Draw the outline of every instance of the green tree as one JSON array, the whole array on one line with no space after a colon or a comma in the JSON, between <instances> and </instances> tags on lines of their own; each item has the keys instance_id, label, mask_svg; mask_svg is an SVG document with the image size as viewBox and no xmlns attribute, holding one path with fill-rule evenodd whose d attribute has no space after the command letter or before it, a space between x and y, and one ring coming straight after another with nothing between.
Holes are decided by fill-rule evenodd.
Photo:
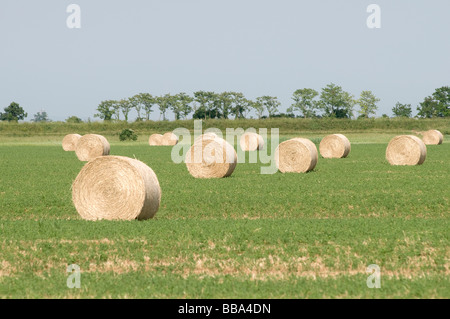
<instances>
[{"instance_id":1,"label":"green tree","mask_svg":"<svg viewBox=\"0 0 450 319\"><path fill-rule=\"evenodd\" d=\"M257 103L261 105L263 109L263 110L267 110L269 117L275 114L278 110L278 108L281 104L277 99L277 97L266 96L262 96L257 98ZM260 114L259 117L261 117Z\"/></svg>"},{"instance_id":2,"label":"green tree","mask_svg":"<svg viewBox=\"0 0 450 319\"><path fill-rule=\"evenodd\" d=\"M194 101L200 105L197 107L195 107L194 113L198 116L199 114L203 114L205 116L204 118L206 119L206 107L208 100L208 96L207 92L203 91L198 91L194 92ZM200 118L200 117L196 117L196 118Z\"/></svg>"},{"instance_id":3,"label":"green tree","mask_svg":"<svg viewBox=\"0 0 450 319\"><path fill-rule=\"evenodd\" d=\"M186 119L188 115L192 112L192 108L191 103L192 103L194 99L190 96L187 94L183 92L177 94L176 97L177 108L183 116L184 119Z\"/></svg>"},{"instance_id":4,"label":"green tree","mask_svg":"<svg viewBox=\"0 0 450 319\"><path fill-rule=\"evenodd\" d=\"M128 121L129 112L133 109L133 105L129 98L125 98L127 99L122 99L117 102L118 105L120 110L124 116L124 118L125 122L129 122Z\"/></svg>"},{"instance_id":5,"label":"green tree","mask_svg":"<svg viewBox=\"0 0 450 319\"><path fill-rule=\"evenodd\" d=\"M381 100L375 96L371 91L362 91L360 97L356 102L358 103L360 107L359 114L366 118L369 118L371 114L375 115L376 113L377 107L377 103Z\"/></svg>"},{"instance_id":6,"label":"green tree","mask_svg":"<svg viewBox=\"0 0 450 319\"><path fill-rule=\"evenodd\" d=\"M152 107L156 104L156 99L151 94L147 93L140 93L135 96L138 100L144 111L146 120L149 120L152 111Z\"/></svg>"},{"instance_id":7,"label":"green tree","mask_svg":"<svg viewBox=\"0 0 450 319\"><path fill-rule=\"evenodd\" d=\"M338 86L332 83L323 88L320 97L321 101L321 105L320 105L324 112L324 115L329 117L346 118L350 118L353 114L353 108L356 103L353 96L349 93L342 90L342 87Z\"/></svg>"},{"instance_id":8,"label":"green tree","mask_svg":"<svg viewBox=\"0 0 450 319\"><path fill-rule=\"evenodd\" d=\"M172 105L174 101L173 96L170 94L165 94L164 96L160 96L156 98L156 104L158 105L160 112L160 119L162 114L163 120L166 120L166 113L168 109L172 108Z\"/></svg>"},{"instance_id":9,"label":"green tree","mask_svg":"<svg viewBox=\"0 0 450 319\"><path fill-rule=\"evenodd\" d=\"M50 122L50 120L46 111L44 110L40 110L42 111L39 111L35 114L34 115L32 121L35 122Z\"/></svg>"},{"instance_id":10,"label":"green tree","mask_svg":"<svg viewBox=\"0 0 450 319\"><path fill-rule=\"evenodd\" d=\"M435 92L430 96L426 97L419 107L417 107L418 112L418 116L425 118L438 117L446 117L450 116L450 86L445 86L435 90Z\"/></svg>"},{"instance_id":11,"label":"green tree","mask_svg":"<svg viewBox=\"0 0 450 319\"><path fill-rule=\"evenodd\" d=\"M320 104L321 104L320 100L314 100L320 94L316 90L307 88L304 89L301 89L294 91L292 99L295 102L287 110L287 112L291 113L295 111L300 111L304 118L311 118L317 116L316 111L320 110Z\"/></svg>"},{"instance_id":12,"label":"green tree","mask_svg":"<svg viewBox=\"0 0 450 319\"><path fill-rule=\"evenodd\" d=\"M139 94L137 94L129 98L128 99L129 104L131 109L135 109L137 114L136 122L137 121L142 121L143 118L141 116L141 111L143 107L143 105L140 97Z\"/></svg>"},{"instance_id":13,"label":"green tree","mask_svg":"<svg viewBox=\"0 0 450 319\"><path fill-rule=\"evenodd\" d=\"M261 118L264 112L264 107L261 101L261 98L257 98L257 100L255 101L250 101L250 108L254 110L255 110L255 112L258 117L258 119L262 119Z\"/></svg>"},{"instance_id":14,"label":"green tree","mask_svg":"<svg viewBox=\"0 0 450 319\"><path fill-rule=\"evenodd\" d=\"M245 113L248 111L249 105L248 101L245 97L243 93L239 92L229 92L229 97L231 101L230 108L230 114L234 115L236 120L238 118L243 118L245 117Z\"/></svg>"},{"instance_id":15,"label":"green tree","mask_svg":"<svg viewBox=\"0 0 450 319\"><path fill-rule=\"evenodd\" d=\"M412 111L411 104L402 104L399 102L398 101L394 107L393 107L392 111L395 117L405 117L410 118L412 114Z\"/></svg>"},{"instance_id":16,"label":"green tree","mask_svg":"<svg viewBox=\"0 0 450 319\"><path fill-rule=\"evenodd\" d=\"M116 114L115 105L117 104L116 101L112 100L105 100L107 101L103 101L98 105L97 110L98 113L94 114L94 117L97 117L105 121L109 121L111 120L113 115Z\"/></svg>"},{"instance_id":17,"label":"green tree","mask_svg":"<svg viewBox=\"0 0 450 319\"><path fill-rule=\"evenodd\" d=\"M234 97L232 92L224 92L222 93L217 95L217 103L222 115L225 119L228 119L228 116L231 112L231 108L233 103L233 99Z\"/></svg>"},{"instance_id":18,"label":"green tree","mask_svg":"<svg viewBox=\"0 0 450 319\"><path fill-rule=\"evenodd\" d=\"M65 121L67 122L65 123L81 123L83 122L82 119L76 116L72 116L68 117Z\"/></svg>"},{"instance_id":19,"label":"green tree","mask_svg":"<svg viewBox=\"0 0 450 319\"><path fill-rule=\"evenodd\" d=\"M8 107L4 108L4 113L0 113L0 120L2 121L6 121L10 122L13 121L17 122L17 121L25 119L27 117L27 113L24 110L18 103L14 102L12 102Z\"/></svg>"}]
</instances>

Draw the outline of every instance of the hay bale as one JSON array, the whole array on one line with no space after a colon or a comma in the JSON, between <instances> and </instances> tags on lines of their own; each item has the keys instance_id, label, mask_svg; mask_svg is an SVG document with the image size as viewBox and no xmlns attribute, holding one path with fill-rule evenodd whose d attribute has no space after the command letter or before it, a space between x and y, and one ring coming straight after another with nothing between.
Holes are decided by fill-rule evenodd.
<instances>
[{"instance_id":1,"label":"hay bale","mask_svg":"<svg viewBox=\"0 0 450 319\"><path fill-rule=\"evenodd\" d=\"M196 143L201 140L211 140L219 137L214 133L210 132L211 133L206 133L199 136L194 140L194 143Z\"/></svg>"},{"instance_id":2,"label":"hay bale","mask_svg":"<svg viewBox=\"0 0 450 319\"><path fill-rule=\"evenodd\" d=\"M341 134L331 134L322 139L319 146L319 150L322 157L327 158L343 158L347 157L351 150L351 146L350 142L347 137Z\"/></svg>"},{"instance_id":3,"label":"hay bale","mask_svg":"<svg viewBox=\"0 0 450 319\"><path fill-rule=\"evenodd\" d=\"M243 151L249 151L262 150L264 146L264 141L261 135L251 132L247 132L242 135L240 139L240 146Z\"/></svg>"},{"instance_id":4,"label":"hay bale","mask_svg":"<svg viewBox=\"0 0 450 319\"><path fill-rule=\"evenodd\" d=\"M177 144L178 142L178 136L171 132L166 132L162 137L162 144L160 145L168 146L172 146Z\"/></svg>"},{"instance_id":5,"label":"hay bale","mask_svg":"<svg viewBox=\"0 0 450 319\"><path fill-rule=\"evenodd\" d=\"M283 173L290 172L303 173L308 172L314 169L318 161L318 153L317 148L314 143L307 139L303 138L295 138L283 142L278 146L275 152L275 160L277 168Z\"/></svg>"},{"instance_id":6,"label":"hay bale","mask_svg":"<svg viewBox=\"0 0 450 319\"><path fill-rule=\"evenodd\" d=\"M149 145L152 146L158 146L162 145L163 135L159 134L152 134L149 138Z\"/></svg>"},{"instance_id":7,"label":"hay bale","mask_svg":"<svg viewBox=\"0 0 450 319\"><path fill-rule=\"evenodd\" d=\"M158 179L153 170L144 163L135 159L119 156L106 156L104 157L98 157L86 164L79 173L72 185L72 199L76 209L83 219L90 220L132 220L136 219L141 220L152 218L159 209L161 198L161 191Z\"/></svg>"},{"instance_id":8,"label":"hay bale","mask_svg":"<svg viewBox=\"0 0 450 319\"><path fill-rule=\"evenodd\" d=\"M230 176L233 172L237 163L237 155L232 145L223 139L217 137L215 138L197 139L197 142L193 144L187 153L185 158L185 162L188 170L191 175L196 178L221 178Z\"/></svg>"},{"instance_id":9,"label":"hay bale","mask_svg":"<svg viewBox=\"0 0 450 319\"><path fill-rule=\"evenodd\" d=\"M422 135L423 135L422 140L426 145L438 145L442 144L443 140L443 135L440 131L436 130L428 130L430 131L423 132Z\"/></svg>"},{"instance_id":10,"label":"hay bale","mask_svg":"<svg viewBox=\"0 0 450 319\"><path fill-rule=\"evenodd\" d=\"M393 138L389 143L386 152L386 158L391 165L419 165L424 162L426 158L427 150L425 145L421 139L415 136L411 135L402 135Z\"/></svg>"},{"instance_id":11,"label":"hay bale","mask_svg":"<svg viewBox=\"0 0 450 319\"><path fill-rule=\"evenodd\" d=\"M77 146L75 150L77 156L80 161L89 161L97 157L102 156L109 155L110 151L110 145L105 137L95 134L88 134L81 137L78 142Z\"/></svg>"},{"instance_id":12,"label":"hay bale","mask_svg":"<svg viewBox=\"0 0 450 319\"><path fill-rule=\"evenodd\" d=\"M75 151L77 145L79 140L81 137L81 135L77 134L68 134L63 138L62 145L64 151Z\"/></svg>"}]
</instances>

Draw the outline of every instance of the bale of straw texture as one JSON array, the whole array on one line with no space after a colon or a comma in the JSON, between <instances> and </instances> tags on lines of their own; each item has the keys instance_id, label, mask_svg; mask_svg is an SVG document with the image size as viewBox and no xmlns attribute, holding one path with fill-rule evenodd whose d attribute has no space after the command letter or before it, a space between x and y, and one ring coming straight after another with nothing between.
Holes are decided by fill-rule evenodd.
<instances>
[{"instance_id":1,"label":"bale of straw texture","mask_svg":"<svg viewBox=\"0 0 450 319\"><path fill-rule=\"evenodd\" d=\"M240 146L243 151L251 151L262 150L264 146L264 141L261 135L251 132L247 132L242 135L240 139Z\"/></svg>"},{"instance_id":2,"label":"bale of straw texture","mask_svg":"<svg viewBox=\"0 0 450 319\"><path fill-rule=\"evenodd\" d=\"M195 143L201 140L209 140L214 139L219 137L214 133L210 132L208 133L206 133L199 136L194 140L194 144Z\"/></svg>"},{"instance_id":3,"label":"bale of straw texture","mask_svg":"<svg viewBox=\"0 0 450 319\"><path fill-rule=\"evenodd\" d=\"M164 134L162 138L162 144L160 145L168 146L172 146L177 144L178 142L178 136L171 132L168 132Z\"/></svg>"},{"instance_id":4,"label":"bale of straw texture","mask_svg":"<svg viewBox=\"0 0 450 319\"><path fill-rule=\"evenodd\" d=\"M322 139L319 146L319 150L322 157L327 158L343 158L347 157L351 150L351 146L350 142L347 137L341 134L331 134Z\"/></svg>"},{"instance_id":5,"label":"bale of straw texture","mask_svg":"<svg viewBox=\"0 0 450 319\"><path fill-rule=\"evenodd\" d=\"M314 169L318 161L318 153L316 145L308 139L302 138L294 138L283 142L278 146L275 152L275 160L277 168L283 173L289 172L302 173L308 172Z\"/></svg>"},{"instance_id":6,"label":"bale of straw texture","mask_svg":"<svg viewBox=\"0 0 450 319\"><path fill-rule=\"evenodd\" d=\"M102 156L109 155L110 151L110 145L106 138L100 135L94 134L88 134L81 137L78 142L75 152L77 156L80 161L89 161L97 157Z\"/></svg>"},{"instance_id":7,"label":"bale of straw texture","mask_svg":"<svg viewBox=\"0 0 450 319\"><path fill-rule=\"evenodd\" d=\"M230 176L233 172L237 163L237 155L232 145L223 139L218 137L212 139L208 138L204 139L197 139L197 142L193 144L187 153L185 158L185 162L188 170L191 175L196 178L221 178Z\"/></svg>"},{"instance_id":8,"label":"bale of straw texture","mask_svg":"<svg viewBox=\"0 0 450 319\"><path fill-rule=\"evenodd\" d=\"M421 133L423 134L422 141L427 145L438 145L442 144L443 140L443 135L440 131L436 130L431 130Z\"/></svg>"},{"instance_id":9,"label":"bale of straw texture","mask_svg":"<svg viewBox=\"0 0 450 319\"><path fill-rule=\"evenodd\" d=\"M77 145L79 140L81 137L81 135L77 134L68 134L63 138L62 145L64 151L75 151Z\"/></svg>"},{"instance_id":10,"label":"bale of straw texture","mask_svg":"<svg viewBox=\"0 0 450 319\"><path fill-rule=\"evenodd\" d=\"M162 145L163 135L159 134L152 134L149 138L149 145L152 146L158 146Z\"/></svg>"},{"instance_id":11,"label":"bale of straw texture","mask_svg":"<svg viewBox=\"0 0 450 319\"><path fill-rule=\"evenodd\" d=\"M106 156L99 157L87 163L82 169L73 183L72 188L72 199L76 209L83 219L90 220L135 220L133 219L143 220L151 218L155 215L159 208L161 199L161 189L156 175L152 169L144 163L138 160L120 156Z\"/></svg>"},{"instance_id":12,"label":"bale of straw texture","mask_svg":"<svg viewBox=\"0 0 450 319\"><path fill-rule=\"evenodd\" d=\"M425 145L421 139L415 136L411 135L402 135L393 138L389 143L386 152L386 158L391 165L419 165L424 162L426 158L427 150Z\"/></svg>"}]
</instances>

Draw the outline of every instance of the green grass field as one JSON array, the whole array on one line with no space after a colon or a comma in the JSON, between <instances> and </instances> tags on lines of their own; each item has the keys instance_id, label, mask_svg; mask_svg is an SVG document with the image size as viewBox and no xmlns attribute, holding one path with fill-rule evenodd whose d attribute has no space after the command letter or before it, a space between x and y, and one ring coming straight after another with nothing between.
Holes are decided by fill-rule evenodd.
<instances>
[{"instance_id":1,"label":"green grass field","mask_svg":"<svg viewBox=\"0 0 450 319\"><path fill-rule=\"evenodd\" d=\"M136 158L148 164L157 174L162 190L161 207L154 219L145 221L85 221L80 218L71 201L71 184L84 164L78 160L73 152L64 152L60 145L61 137L18 138L10 137L0 139L0 298L450 298L450 248L449 244L450 182L450 136L442 146L427 146L427 159L423 165L412 167L392 167L384 159L388 140L396 134L364 133L347 133L353 148L347 159L320 159L314 171L306 174L288 174L260 175L261 164L239 164L231 177L225 179L203 180L191 178L184 164L175 164L170 160L171 147L149 147L143 137L136 143L119 143L111 137L111 154ZM381 267L381 289L369 289L366 284L367 276L366 269L372 263ZM81 289L69 289L65 283L69 274L65 270L72 263L81 267ZM318 142L324 133L301 134ZM284 134L283 139L294 136Z\"/></svg>"}]
</instances>

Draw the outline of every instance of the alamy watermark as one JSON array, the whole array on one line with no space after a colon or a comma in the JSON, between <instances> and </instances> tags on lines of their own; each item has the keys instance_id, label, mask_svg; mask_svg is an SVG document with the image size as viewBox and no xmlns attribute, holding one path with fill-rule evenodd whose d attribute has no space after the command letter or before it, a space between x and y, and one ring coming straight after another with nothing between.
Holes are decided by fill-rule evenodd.
<instances>
[{"instance_id":1,"label":"alamy watermark","mask_svg":"<svg viewBox=\"0 0 450 319\"><path fill-rule=\"evenodd\" d=\"M71 14L67 17L66 22L66 26L70 29L77 29L81 28L81 9L79 5L77 4L71 4L66 8L66 12Z\"/></svg>"},{"instance_id":2,"label":"alamy watermark","mask_svg":"<svg viewBox=\"0 0 450 319\"><path fill-rule=\"evenodd\" d=\"M70 274L67 279L66 283L68 288L72 289L75 288L81 288L81 271L79 266L75 264L72 264L67 267L66 271Z\"/></svg>"},{"instance_id":3,"label":"alamy watermark","mask_svg":"<svg viewBox=\"0 0 450 319\"><path fill-rule=\"evenodd\" d=\"M367 7L367 13L371 13L367 19L366 22L368 28L371 29L377 29L381 28L381 9L379 5L375 4L372 4Z\"/></svg>"},{"instance_id":4,"label":"alamy watermark","mask_svg":"<svg viewBox=\"0 0 450 319\"><path fill-rule=\"evenodd\" d=\"M277 170L275 159L275 151L279 143L279 128L272 128L270 131L270 151L268 146L268 130L265 128L260 128L258 132L253 127L245 130L241 128L227 128L225 136L223 136L222 131L216 128L210 128L202 132L202 120L194 120L194 141L201 137L202 134L211 133L215 133L218 137L223 139L232 145L239 144L239 138L245 133L259 133L265 142L263 148L257 152L248 152L248 163L253 163L270 164L267 166L262 166L260 170L261 174L275 174ZM202 151L200 155L194 154L193 158L185 157L191 147L192 135L188 129L184 128L178 128L172 131L179 139L179 143L172 148L171 158L173 162L178 164L187 161L193 163L222 163L235 160L229 156L222 157L213 147L206 146ZM237 146L237 163L246 163L246 152Z\"/></svg>"},{"instance_id":5,"label":"alamy watermark","mask_svg":"<svg viewBox=\"0 0 450 319\"><path fill-rule=\"evenodd\" d=\"M379 266L375 264L372 264L367 267L366 272L371 274L367 279L366 283L368 288L381 288L381 271Z\"/></svg>"}]
</instances>

